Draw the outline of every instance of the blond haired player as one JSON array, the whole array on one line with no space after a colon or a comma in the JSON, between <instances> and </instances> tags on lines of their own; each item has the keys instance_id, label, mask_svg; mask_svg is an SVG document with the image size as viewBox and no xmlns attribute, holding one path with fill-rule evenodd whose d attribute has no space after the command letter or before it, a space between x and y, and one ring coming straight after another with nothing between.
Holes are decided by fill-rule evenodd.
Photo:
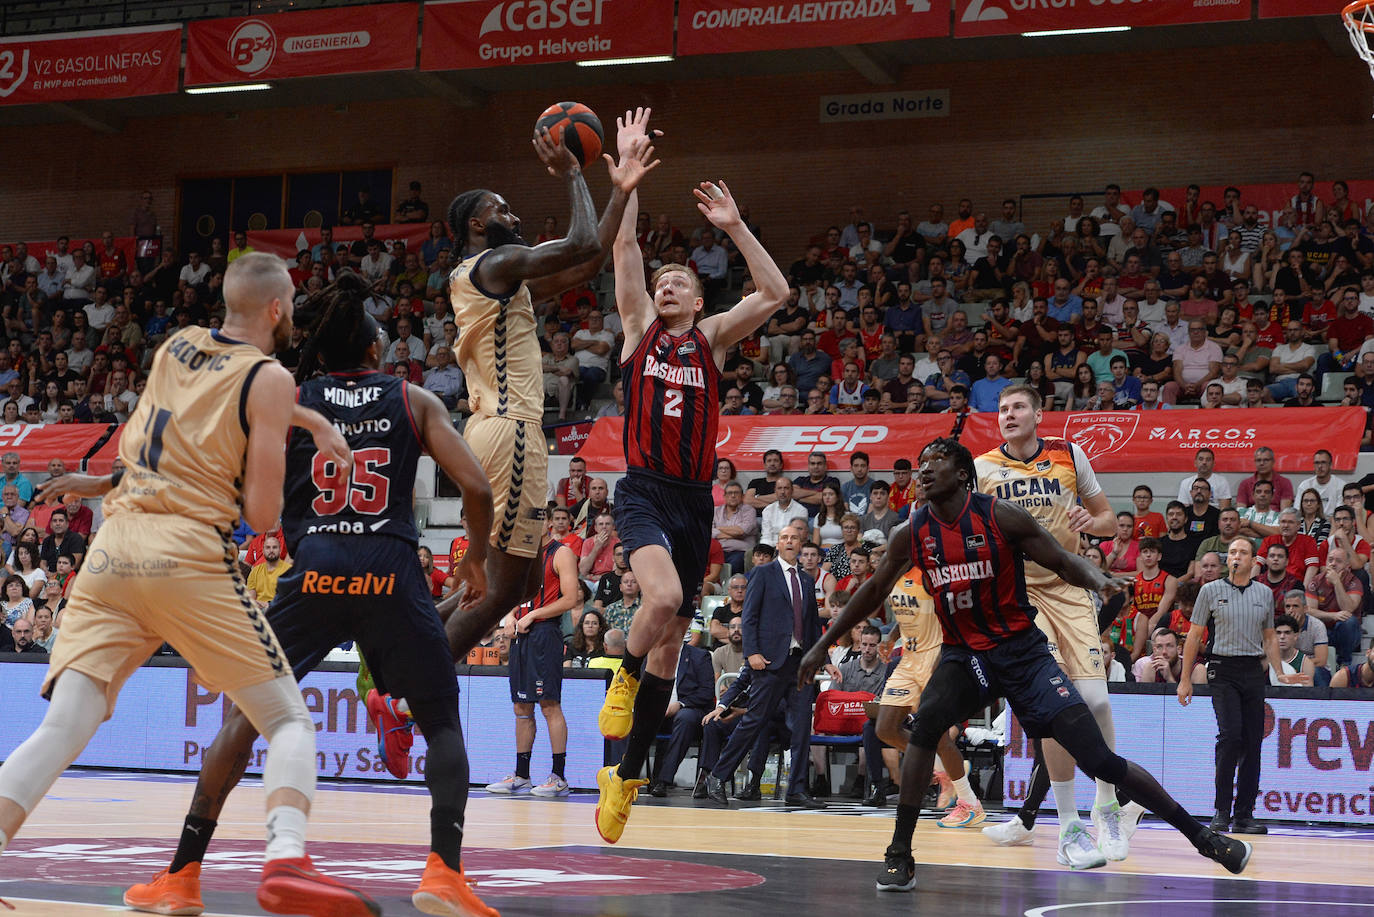
<instances>
[{"instance_id":1,"label":"blond haired player","mask_svg":"<svg viewBox=\"0 0 1374 917\"><path fill-rule=\"evenodd\" d=\"M240 516L256 531L273 530L282 510L286 436L293 421L309 429L324 452L344 469L352 464L346 443L321 414L297 407L291 374L268 355L290 346L293 284L279 257L247 253L227 268L223 287L227 312L221 331L192 326L171 336L155 355L145 391L125 428L118 452L126 470L107 476L65 475L45 483L43 493L104 494L105 523L94 537L63 614L63 642L55 648L42 691L52 701L41 725L0 767L0 849L7 844L61 772L73 761L112 712L118 693L131 674L165 641L177 647L206 689L225 693L270 743L263 777L268 813L268 843L257 902L269 912L329 917L380 914L378 906L362 894L316 872L304 852L305 827L316 778L315 727L273 631L246 593L230 532Z\"/></svg>"},{"instance_id":2,"label":"blond haired player","mask_svg":"<svg viewBox=\"0 0 1374 917\"><path fill-rule=\"evenodd\" d=\"M1000 392L998 421L1005 444L975 459L979 491L1019 504L1067 550L1077 554L1079 532L1103 536L1115 534L1115 516L1082 448L1067 440L1039 436L1038 428L1043 418L1040 392L1026 385L1011 385ZM1095 605L1088 590L1069 585L1049 570L1028 561L1024 569L1030 601L1038 611L1035 621L1046 634L1056 661L1083 697L1110 748L1114 748L1114 731ZM1083 827L1074 800L1074 762L1055 741L1042 741L1043 757L1060 820L1059 863L1079 869L1104 865L1107 859L1123 860L1130 849L1113 786L1099 780L1091 818L1099 833L1096 847ZM1032 791L1016 818L982 829L998 844L1030 844L1035 815L1043 796L1036 800Z\"/></svg>"},{"instance_id":3,"label":"blond haired player","mask_svg":"<svg viewBox=\"0 0 1374 917\"><path fill-rule=\"evenodd\" d=\"M449 206L449 220L461 260L449 277L450 298L460 332L455 355L467 382L472 413L463 435L492 482L495 515L487 564L488 594L472 609L450 615L445 623L454 659L461 659L510 611L535 595L542 583L542 565L536 562L541 549L547 494L547 448L542 426L544 397L537 327L533 305L590 279L598 272L616 234L630 192L655 164L643 125L633 125L639 136L625 145L619 164L605 156L614 190L599 224L581 166L561 142L555 144L546 129L536 134L532 143L549 173L567 184L572 210L567 236L532 246L520 235L520 221L502 195L482 188L461 192Z\"/></svg>"},{"instance_id":4,"label":"blond haired player","mask_svg":"<svg viewBox=\"0 0 1374 917\"><path fill-rule=\"evenodd\" d=\"M885 758L890 751L893 763L899 751L907 746L907 738L903 726L907 716L915 710L922 692L939 660L943 643L943 633L931 598L924 587L919 569L913 567L898 580L889 595L888 603L895 617L903 647L901 658L885 682L874 730L878 739L890 747L882 751ZM941 738L937 751L945 772L935 772L941 786L941 795L936 808L942 808L950 787L957 792L957 805L936 825L948 828L974 827L985 821L985 813L969 782L965 764L949 734ZM883 792L879 790L869 798L879 805L883 804ZM869 764L870 775L881 775L881 768L874 762ZM889 763L889 772L895 776L900 770Z\"/></svg>"}]
</instances>

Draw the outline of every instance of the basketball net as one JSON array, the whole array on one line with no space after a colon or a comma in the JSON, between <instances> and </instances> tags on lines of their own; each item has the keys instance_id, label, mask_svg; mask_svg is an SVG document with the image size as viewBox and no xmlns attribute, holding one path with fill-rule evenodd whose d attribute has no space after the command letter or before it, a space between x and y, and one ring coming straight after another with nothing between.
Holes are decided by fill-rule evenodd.
<instances>
[{"instance_id":1,"label":"basketball net","mask_svg":"<svg viewBox=\"0 0 1374 917\"><path fill-rule=\"evenodd\" d=\"M1374 32L1374 0L1357 0L1345 7L1342 12L1342 19L1349 34L1350 40L1357 53L1370 69L1372 78L1374 75L1374 48L1371 48L1370 39Z\"/></svg>"}]
</instances>

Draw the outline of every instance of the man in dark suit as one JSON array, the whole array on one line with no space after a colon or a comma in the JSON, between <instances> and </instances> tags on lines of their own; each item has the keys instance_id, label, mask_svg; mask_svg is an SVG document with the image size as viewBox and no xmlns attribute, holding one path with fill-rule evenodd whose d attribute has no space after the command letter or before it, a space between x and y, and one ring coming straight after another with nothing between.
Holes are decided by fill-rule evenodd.
<instances>
[{"instance_id":1,"label":"man in dark suit","mask_svg":"<svg viewBox=\"0 0 1374 917\"><path fill-rule=\"evenodd\" d=\"M675 775L692 743L702 736L703 720L715 705L714 672L710 654L705 650L685 642L680 653L675 683L675 696L668 706L664 724L670 728L671 737L649 788L649 795L657 797L666 797Z\"/></svg>"},{"instance_id":2,"label":"man in dark suit","mask_svg":"<svg viewBox=\"0 0 1374 917\"><path fill-rule=\"evenodd\" d=\"M802 538L796 528L788 525L778 534L776 560L754 571L747 587L742 616L744 655L753 674L748 708L707 779L707 797L718 805L729 807L723 785L753 745L760 731L768 724L779 705L783 707L791 733L791 765L786 800L789 805L820 809L826 806L808 795L809 745L815 689L814 683L799 690L796 686L798 665L803 652L821 633L813 580L797 563Z\"/></svg>"},{"instance_id":3,"label":"man in dark suit","mask_svg":"<svg viewBox=\"0 0 1374 917\"><path fill-rule=\"evenodd\" d=\"M754 672L747 663L739 669L737 676L721 694L716 707L705 716L699 759L701 766L697 782L693 792L693 799L707 799L706 780L718 761L722 749L742 720L749 706L749 698ZM775 744L790 746L791 740L783 709L775 709L766 727L760 730L750 753L748 764L749 778L745 787L736 793L735 798L744 801L757 801L762 799L761 781L770 751Z\"/></svg>"}]
</instances>

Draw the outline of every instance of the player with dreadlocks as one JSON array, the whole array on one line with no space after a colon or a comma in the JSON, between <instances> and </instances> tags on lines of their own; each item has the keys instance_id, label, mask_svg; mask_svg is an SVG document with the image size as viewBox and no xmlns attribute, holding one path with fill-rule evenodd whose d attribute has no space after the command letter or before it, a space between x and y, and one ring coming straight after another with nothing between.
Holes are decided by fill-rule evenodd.
<instances>
[{"instance_id":1,"label":"player with dreadlocks","mask_svg":"<svg viewBox=\"0 0 1374 917\"><path fill-rule=\"evenodd\" d=\"M944 632L940 662L920 698L902 768L901 793L894 834L876 885L879 891L910 891L916 884L911 844L925 789L930 782L937 745L948 729L1002 696L1031 738L1055 737L1087 775L1125 788L1132 797L1182 832L1202 855L1239 874L1248 863L1252 846L1213 831L1189 815L1146 770L1112 752L1086 703L1052 657L1045 634L1035 624L1036 609L1028 599L1025 565L1031 560L1072 584L1110 596L1122 592L1131 581L1109 576L1062 545L1015 502L976 492L978 474L970 451L951 437L931 441L921 453L919 472L927 502L895 530L876 573L858 589L837 620L800 662L799 683L808 684L827 659L826 651L836 637L876 611L895 584L913 566L920 570Z\"/></svg>"},{"instance_id":2,"label":"player with dreadlocks","mask_svg":"<svg viewBox=\"0 0 1374 917\"><path fill-rule=\"evenodd\" d=\"M542 584L541 554L547 487L547 452L542 426L544 398L540 352L533 305L590 279L599 271L618 229L628 197L645 174L657 164L645 128L645 118L618 118L619 132L633 134L633 140L619 146L620 162L605 156L614 191L599 223L580 165L570 152L543 130L534 137L534 148L550 173L567 184L572 210L567 237L530 246L520 234L520 222L503 195L480 188L461 193L450 205L449 220L461 260L450 276L450 298L460 331L455 355L468 385L472 413L464 432L493 486L496 525L491 534L487 597L469 609L449 617L446 623L453 658L462 659L508 612L535 595Z\"/></svg>"},{"instance_id":3,"label":"player with dreadlocks","mask_svg":"<svg viewBox=\"0 0 1374 917\"><path fill-rule=\"evenodd\" d=\"M465 601L478 601L485 591L483 564L492 518L491 490L481 466L451 424L447 410L434 393L377 371L381 347L378 323L362 309L370 289L358 275L349 272L314 297L302 311L307 334L298 371L298 404L321 412L345 438L354 458L351 473L318 452L308 436L289 437L282 523L294 562L266 614L298 679L313 670L333 646L352 639L371 662L380 687L404 698L428 745L426 779L431 795L431 851L413 903L428 914L496 915L473 894L462 871L461 850L469 771L462 734L451 658L429 586L416 559L418 532L412 512L413 487L419 455L427 451L462 490L469 529L476 537L458 572L467 584ZM199 887L200 866L226 797L245 772L257 732L236 708L207 752L174 860L153 882L129 888L124 901L131 908L165 914L199 914L203 908Z\"/></svg>"}]
</instances>

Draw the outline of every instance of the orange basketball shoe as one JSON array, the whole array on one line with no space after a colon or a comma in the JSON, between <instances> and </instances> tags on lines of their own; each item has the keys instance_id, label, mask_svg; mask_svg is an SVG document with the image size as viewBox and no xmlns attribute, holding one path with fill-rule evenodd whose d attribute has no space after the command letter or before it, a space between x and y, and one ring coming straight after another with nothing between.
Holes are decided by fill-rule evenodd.
<instances>
[{"instance_id":1,"label":"orange basketball shoe","mask_svg":"<svg viewBox=\"0 0 1374 917\"><path fill-rule=\"evenodd\" d=\"M126 890L123 899L125 906L138 911L180 917L200 914L205 910L200 891L201 863L193 862L186 865L176 873L170 873L166 868L157 874L150 883L135 885Z\"/></svg>"},{"instance_id":2,"label":"orange basketball shoe","mask_svg":"<svg viewBox=\"0 0 1374 917\"><path fill-rule=\"evenodd\" d=\"M381 917L381 907L365 894L315 870L308 856L296 858L281 858L268 861L264 866L257 894L257 902L263 909L276 914L305 915L309 917Z\"/></svg>"},{"instance_id":3,"label":"orange basketball shoe","mask_svg":"<svg viewBox=\"0 0 1374 917\"><path fill-rule=\"evenodd\" d=\"M431 851L428 856L420 885L412 897L412 903L421 913L454 917L500 917L498 912L481 901L470 887L474 884L461 870L455 871L446 865L438 853Z\"/></svg>"}]
</instances>

